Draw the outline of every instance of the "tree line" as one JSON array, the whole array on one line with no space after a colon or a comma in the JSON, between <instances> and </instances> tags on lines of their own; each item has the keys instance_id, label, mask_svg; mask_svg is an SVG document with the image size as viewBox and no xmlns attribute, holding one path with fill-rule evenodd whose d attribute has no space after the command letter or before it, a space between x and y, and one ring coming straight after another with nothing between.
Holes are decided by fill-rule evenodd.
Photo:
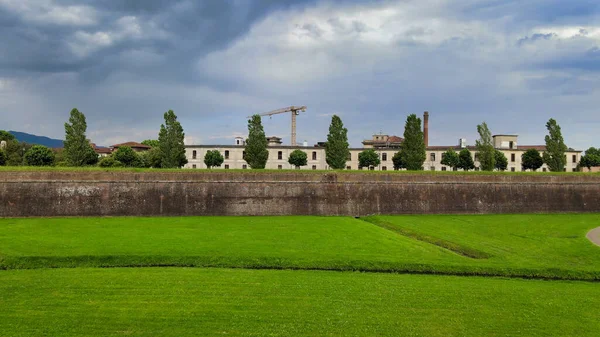
<instances>
[{"instance_id":1,"label":"tree line","mask_svg":"<svg viewBox=\"0 0 600 337\"><path fill-rule=\"evenodd\" d=\"M97 165L101 167L133 167L178 168L183 167L187 162L185 152L183 129L172 109L164 113L165 124L161 124L157 140L146 140L141 143L152 147L148 151L137 153L130 147L124 146L119 148L107 157L100 159L86 134L87 130L87 124L85 115L75 108L71 110L69 120L64 124L65 130L65 137L63 148L54 151L42 145L32 145L20 142L10 133L0 130L0 140L5 142L4 148L0 150L0 165L18 166L22 165L33 166L55 166L76 167L93 166Z\"/></svg>"},{"instance_id":2,"label":"tree line","mask_svg":"<svg viewBox=\"0 0 600 337\"><path fill-rule=\"evenodd\" d=\"M529 149L522 154L522 169L537 170L545 163L552 172L562 172L566 165L566 158L565 154L568 149L564 142L560 127L555 119L551 119L545 124L549 134L545 136L546 149L542 156L537 149ZM392 159L395 170L403 169L416 171L423 170L423 165L426 160L426 147L420 118L411 113L406 119L404 133L404 139L400 146L399 151L395 153ZM335 114L332 118L325 146L326 162L330 168L338 170L345 169L347 161L350 155L347 131L340 117ZM480 138L476 140L477 159L480 164L479 168L484 171L505 171L508 166L508 160L502 151L498 150L494 147L492 134L487 124L484 122L476 127ZM248 122L249 135L245 149L245 159L251 168L258 169L264 169L268 159L267 143L259 115L254 115ZM466 147L458 152L453 148L449 148L442 156L441 164L451 167L451 169L468 171L476 168L474 159L470 150ZM375 149L366 149L358 155L359 168L368 167L380 166L381 160ZM600 150L591 147L582 158L580 166L600 166ZM289 155L288 162L292 165L298 167L307 165L307 156L305 152L300 150L295 150Z\"/></svg>"},{"instance_id":3,"label":"tree line","mask_svg":"<svg viewBox=\"0 0 600 337\"><path fill-rule=\"evenodd\" d=\"M143 140L142 144L150 146L150 150L139 153L126 146L120 147L109 156L99 159L86 134L87 126L85 115L77 109L71 109L69 121L65 124L65 138L63 151L53 151L43 145L31 145L19 142L10 133L0 130L0 141L5 141L6 145L0 152L0 165L59 166L79 167L96 165L104 167L182 168L187 162L184 143L184 131L174 112L170 110L164 113L165 124L161 124L158 139ZM399 148L392 158L394 169L423 170L423 165L426 160L426 150L421 120L416 114L410 114L405 121L404 139ZM537 170L545 163L551 171L558 172L563 171L566 164L565 153L568 149L564 143L560 126L553 118L545 124L549 134L545 136L546 149L542 156L536 148L525 151L522 156L522 169ZM325 144L326 162L330 168L338 170L345 169L350 153L347 132L340 117L333 114ZM260 116L255 114L248 121L248 136L245 144L244 159L252 169L265 169L269 154L267 148L268 144ZM507 170L508 160L505 155L494 147L492 136L487 124L484 122L476 127L480 138L476 140L477 159L482 171ZM458 152L453 148L449 148L442 156L441 164L456 170L460 169L467 171L475 169L475 163L470 150L466 147ZM380 166L381 161L375 149L366 149L358 154L359 168ZM600 166L600 150L592 147L586 151L579 164L580 167ZM208 168L221 166L225 160L218 150L207 151L203 161ZM298 167L307 165L307 155L304 151L297 149L290 154L288 161L291 165Z\"/></svg>"}]
</instances>

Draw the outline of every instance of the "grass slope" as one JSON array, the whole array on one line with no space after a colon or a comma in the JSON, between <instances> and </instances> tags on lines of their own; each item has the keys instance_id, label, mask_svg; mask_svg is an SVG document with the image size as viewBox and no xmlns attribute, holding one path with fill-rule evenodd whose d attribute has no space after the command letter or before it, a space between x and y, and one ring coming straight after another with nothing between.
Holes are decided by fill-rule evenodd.
<instances>
[{"instance_id":1,"label":"grass slope","mask_svg":"<svg viewBox=\"0 0 600 337\"><path fill-rule=\"evenodd\" d=\"M137 269L61 269L0 271L0 334L4 336L218 336L548 336L596 336L600 328L597 311L600 306L600 287L593 283L560 281L551 282L535 280L360 273L344 272L240 270L187 268L141 268Z\"/></svg>"},{"instance_id":2,"label":"grass slope","mask_svg":"<svg viewBox=\"0 0 600 337\"><path fill-rule=\"evenodd\" d=\"M345 217L212 217L146 218L127 217L111 218L54 218L0 219L0 267L9 268L124 266L208 266L258 268L280 268L358 270L419 269L422 260L437 264L460 263L464 258L439 247L407 238L365 222Z\"/></svg>"},{"instance_id":3,"label":"grass slope","mask_svg":"<svg viewBox=\"0 0 600 337\"><path fill-rule=\"evenodd\" d=\"M197 217L171 218L60 218L0 219L0 269L62 267L190 266L271 269L348 270L469 275L510 276L555 279L600 280L600 249L584 238L587 231L600 223L600 214L579 215L425 216L403 216L370 218L386 224L386 229L357 219L341 217ZM461 250L481 254L475 258L459 254Z\"/></svg>"},{"instance_id":4,"label":"grass slope","mask_svg":"<svg viewBox=\"0 0 600 337\"><path fill-rule=\"evenodd\" d=\"M592 244L585 236L590 229L600 226L600 214L554 214L550 215L440 215L416 216L377 216L364 219L376 223L380 223L385 227L395 227L399 233L407 232L407 236L434 243L439 240L442 247L446 243L451 243L458 250L485 252L490 257L472 262L484 266L495 266L510 269L541 269L561 275L565 275L571 272L594 272L597 276L600 269L600 249Z\"/></svg>"}]
</instances>

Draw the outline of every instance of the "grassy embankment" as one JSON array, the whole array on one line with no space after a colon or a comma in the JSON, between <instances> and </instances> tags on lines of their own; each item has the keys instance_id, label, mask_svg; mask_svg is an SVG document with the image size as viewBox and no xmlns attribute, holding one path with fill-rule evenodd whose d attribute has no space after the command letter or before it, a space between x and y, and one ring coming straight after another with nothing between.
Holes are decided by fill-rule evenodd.
<instances>
[{"instance_id":1,"label":"grassy embankment","mask_svg":"<svg viewBox=\"0 0 600 337\"><path fill-rule=\"evenodd\" d=\"M279 173L292 174L321 174L325 173L332 174L407 174L430 175L543 175L547 176L552 175L575 175L600 176L600 172L519 172L503 171L503 172L469 171L410 171L402 170L396 171L392 170L384 171L356 170L309 170L305 169L301 170L289 169L280 170L270 169L259 170L245 169L164 169L142 168L103 168L95 166L87 167L43 167L21 166L0 166L0 172L26 172L30 171L35 172L47 171L52 172L75 172L79 171L86 172L133 172L137 173L152 172L164 172L175 173L179 172L190 173L194 172L199 173L204 173L215 172L220 173L265 174Z\"/></svg>"},{"instance_id":2,"label":"grassy embankment","mask_svg":"<svg viewBox=\"0 0 600 337\"><path fill-rule=\"evenodd\" d=\"M415 216L374 217L365 219L379 225L356 219L341 217L201 217L167 218L102 218L0 219L0 269L19 269L57 267L120 267L143 266L181 266L268 269L347 270L389 272L528 277L553 279L600 280L600 248L593 245L584 237L587 231L600 225L600 214L581 214L577 215L527 215Z\"/></svg>"},{"instance_id":3,"label":"grassy embankment","mask_svg":"<svg viewBox=\"0 0 600 337\"><path fill-rule=\"evenodd\" d=\"M224 269L178 268L79 269L0 270L0 335L5 336L315 336L584 336L597 336L600 326L598 311L600 304L600 288L595 282L551 281L491 278L311 271L238 270Z\"/></svg>"}]
</instances>

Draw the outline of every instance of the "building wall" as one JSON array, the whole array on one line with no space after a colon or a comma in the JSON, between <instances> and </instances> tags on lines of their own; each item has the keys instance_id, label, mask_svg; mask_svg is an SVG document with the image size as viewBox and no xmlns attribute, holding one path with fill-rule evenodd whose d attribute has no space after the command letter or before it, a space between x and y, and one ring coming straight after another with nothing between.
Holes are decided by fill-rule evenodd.
<instances>
[{"instance_id":1,"label":"building wall","mask_svg":"<svg viewBox=\"0 0 600 337\"><path fill-rule=\"evenodd\" d=\"M97 216L123 216L244 215L327 215L362 216L372 214L506 213L600 212L600 175L513 175L393 174L327 173L255 171L241 172L182 170L178 172L56 171L24 171L4 172L0 177L0 217Z\"/></svg>"},{"instance_id":2,"label":"building wall","mask_svg":"<svg viewBox=\"0 0 600 337\"><path fill-rule=\"evenodd\" d=\"M268 169L295 169L287 161L290 154L294 150L299 149L307 153L308 161L308 165L300 168L303 170L325 170L329 169L325 159L325 148L280 146L269 147L269 157L266 167ZM224 157L227 150L230 156L224 160L224 164L214 169L240 169L249 168L243 158L244 147L240 146L196 146L186 146L186 155L188 159L188 163L185 168L207 169L203 161L205 155L208 150L218 150ZM452 169L441 164L442 155L447 149L427 150L424 165L424 170L431 170L440 171ZM521 166L521 157L525 150L517 149L502 149L508 160L508 171L522 171ZM380 156L381 164L373 169L378 171L393 170L393 163L392 158L398 149L374 149ZM574 172L581 157L581 152L567 152L567 172ZM366 149L363 148L350 149L351 156L351 160L347 161L346 166L353 170L359 170L358 154ZM548 170L545 163L539 171ZM479 168L479 162L475 160L475 166ZM475 156L476 151L472 151L472 155ZM196 155L194 158L194 151L196 151Z\"/></svg>"}]
</instances>

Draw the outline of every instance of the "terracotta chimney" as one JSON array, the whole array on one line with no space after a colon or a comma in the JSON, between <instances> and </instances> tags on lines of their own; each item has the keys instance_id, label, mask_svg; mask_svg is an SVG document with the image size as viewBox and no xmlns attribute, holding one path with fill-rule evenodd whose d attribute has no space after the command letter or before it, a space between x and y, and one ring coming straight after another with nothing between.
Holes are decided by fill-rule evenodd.
<instances>
[{"instance_id":1,"label":"terracotta chimney","mask_svg":"<svg viewBox=\"0 0 600 337\"><path fill-rule=\"evenodd\" d=\"M424 141L426 149L428 146L428 135L429 127L428 123L429 117L429 113L426 111L425 110L423 117L424 124L423 125Z\"/></svg>"}]
</instances>

